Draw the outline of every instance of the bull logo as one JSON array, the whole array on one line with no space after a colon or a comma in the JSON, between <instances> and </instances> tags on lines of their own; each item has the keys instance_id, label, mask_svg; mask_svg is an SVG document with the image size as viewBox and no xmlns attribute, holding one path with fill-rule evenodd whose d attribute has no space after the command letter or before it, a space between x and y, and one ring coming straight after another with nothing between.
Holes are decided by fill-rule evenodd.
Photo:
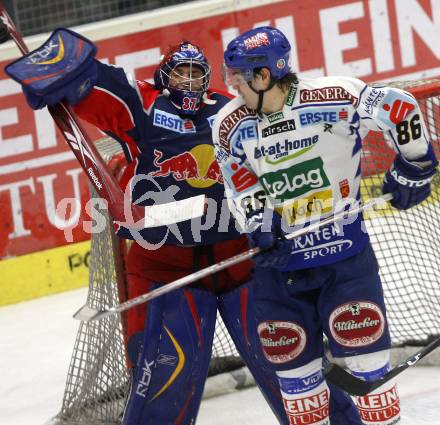
<instances>
[{"instance_id":1,"label":"bull logo","mask_svg":"<svg viewBox=\"0 0 440 425\"><path fill-rule=\"evenodd\" d=\"M154 177L164 177L171 176L177 181L186 181L190 186L198 188L206 188L218 183L223 184L223 177L219 165L215 159L213 146L205 144L196 146L189 151L186 151L163 160L163 151L155 149L153 164L157 169L148 174Z\"/></svg>"}]
</instances>

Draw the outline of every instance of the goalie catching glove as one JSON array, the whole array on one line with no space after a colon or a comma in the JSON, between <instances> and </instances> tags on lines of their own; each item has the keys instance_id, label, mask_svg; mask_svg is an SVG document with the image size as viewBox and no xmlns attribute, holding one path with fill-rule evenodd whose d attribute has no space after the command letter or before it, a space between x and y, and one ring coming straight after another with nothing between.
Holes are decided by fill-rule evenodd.
<instances>
[{"instance_id":1,"label":"goalie catching glove","mask_svg":"<svg viewBox=\"0 0 440 425\"><path fill-rule=\"evenodd\" d=\"M290 258L293 247L292 241L285 239L284 234L281 228L281 217L271 209L261 210L255 212L247 221L247 226L249 230L248 237L249 243L252 248L258 247L263 251L252 257L255 264L261 267L268 267L282 269L287 266Z\"/></svg>"},{"instance_id":2,"label":"goalie catching glove","mask_svg":"<svg viewBox=\"0 0 440 425\"><path fill-rule=\"evenodd\" d=\"M46 106L52 106L65 99L73 106L88 95L97 80L97 66L94 59L97 51L96 46L88 39L70 30L57 28L42 46L6 66L5 71L10 77L22 85L23 91L30 106L34 109L40 109Z\"/></svg>"},{"instance_id":3,"label":"goalie catching glove","mask_svg":"<svg viewBox=\"0 0 440 425\"><path fill-rule=\"evenodd\" d=\"M436 173L436 168L438 164L430 144L428 152L424 157L415 161L409 162L401 155L397 155L391 168L385 175L383 189L383 193L393 193L392 207L402 210L406 210L424 201L431 194L431 181Z\"/></svg>"}]
</instances>

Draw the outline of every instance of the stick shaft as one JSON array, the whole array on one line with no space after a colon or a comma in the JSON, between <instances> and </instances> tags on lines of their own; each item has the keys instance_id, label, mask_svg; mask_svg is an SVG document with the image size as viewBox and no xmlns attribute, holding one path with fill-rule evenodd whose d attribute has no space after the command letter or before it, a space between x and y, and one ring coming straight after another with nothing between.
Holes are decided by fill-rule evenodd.
<instances>
[{"instance_id":1,"label":"stick shaft","mask_svg":"<svg viewBox=\"0 0 440 425\"><path fill-rule=\"evenodd\" d=\"M338 365L330 363L325 369L324 374L327 380L351 395L363 396L375 390L391 380L408 368L414 365L438 347L440 346L440 337L439 337L408 358L402 363L396 366L383 376L375 381L366 381L351 374L342 367Z\"/></svg>"},{"instance_id":2,"label":"stick shaft","mask_svg":"<svg viewBox=\"0 0 440 425\"><path fill-rule=\"evenodd\" d=\"M131 299L118 305L105 310L94 310L86 306L83 307L74 314L74 318L86 321L97 320L110 315L122 312L182 287L248 259L260 252L260 248L256 247L203 269L167 284L153 290L147 293ZM360 204L356 207L350 210L339 213L306 227L302 228L287 235L286 238L290 239L299 237L326 225L342 219L347 216L351 216L357 214L378 204L393 199L389 193L383 196L372 200L366 203Z\"/></svg>"}]
</instances>

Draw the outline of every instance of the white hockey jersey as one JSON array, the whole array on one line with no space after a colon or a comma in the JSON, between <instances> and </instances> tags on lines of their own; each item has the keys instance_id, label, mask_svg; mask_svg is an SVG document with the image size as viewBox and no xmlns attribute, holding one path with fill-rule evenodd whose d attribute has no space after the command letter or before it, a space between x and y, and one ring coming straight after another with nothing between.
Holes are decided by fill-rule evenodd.
<instances>
[{"instance_id":1,"label":"white hockey jersey","mask_svg":"<svg viewBox=\"0 0 440 425\"><path fill-rule=\"evenodd\" d=\"M360 199L361 151L362 140L370 130L383 131L388 142L409 161L420 158L427 153L429 142L420 109L414 97L402 90L386 87L372 87L357 79L348 77L324 77L315 79L300 79L298 84L291 87L282 110L270 115L259 115L247 108L240 96L223 107L218 114L213 129L213 135L217 158L224 177L226 194L231 211L245 230L247 217L256 209L261 207L260 201L268 201L290 226L304 226L312 220L326 217L346 208L349 203ZM362 249L369 240L362 224L362 215L348 221L335 223L296 239L289 270L311 267L332 263L354 255Z\"/></svg>"}]
</instances>

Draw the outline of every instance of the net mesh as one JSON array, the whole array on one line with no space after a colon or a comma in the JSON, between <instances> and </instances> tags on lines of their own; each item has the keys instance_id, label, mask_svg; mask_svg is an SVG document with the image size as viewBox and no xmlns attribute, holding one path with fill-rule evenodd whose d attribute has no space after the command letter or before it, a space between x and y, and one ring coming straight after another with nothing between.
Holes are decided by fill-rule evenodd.
<instances>
[{"instance_id":1,"label":"net mesh","mask_svg":"<svg viewBox=\"0 0 440 425\"><path fill-rule=\"evenodd\" d=\"M432 183L432 194L428 201L405 211L398 211L388 208L367 221L367 226L379 263L387 309L387 313L393 345L406 344L423 344L434 335L440 335L440 269L438 260L440 256L440 216L439 212L440 190L440 175L436 174ZM370 132L363 144L362 189L363 199L376 196L380 196L384 173L389 169L394 157L393 149L385 142L381 133ZM440 128L440 80L421 80L408 82L396 82L391 85L411 91L417 98L426 122L428 134L438 158L440 153L440 144L439 140Z\"/></svg>"},{"instance_id":2,"label":"net mesh","mask_svg":"<svg viewBox=\"0 0 440 425\"><path fill-rule=\"evenodd\" d=\"M397 211L389 208L367 213L367 225L380 266L393 344L415 343L423 344L431 335L440 335L440 272L438 262L440 255L440 219L438 214L440 197L440 178L438 174L433 181L431 199L407 211ZM120 422L120 417L127 393L128 384L123 335L123 322L117 317L108 317L98 322L81 323L74 347L61 412L49 423L58 425L89 424L116 424ZM122 246L113 233L113 228L108 218L106 231L92 236L90 286L87 302L94 308L108 308L123 300L124 276L121 255ZM380 196L384 172L389 168L395 155L393 151L384 140L382 134L370 132L363 145L362 192L363 199ZM413 91L419 101L435 151L440 157L440 144L438 138L440 131L440 81L397 82L392 85ZM216 325L211 374L243 365L223 324L220 319ZM106 139L97 144L102 157L107 161L120 147Z\"/></svg>"},{"instance_id":3,"label":"net mesh","mask_svg":"<svg viewBox=\"0 0 440 425\"><path fill-rule=\"evenodd\" d=\"M70 27L88 23L100 21L169 6L185 3L185 0L95 0L91 1L81 0L22 0L18 1L14 0L3 0L3 3L19 29L24 36L45 32L49 32L58 27Z\"/></svg>"}]
</instances>

